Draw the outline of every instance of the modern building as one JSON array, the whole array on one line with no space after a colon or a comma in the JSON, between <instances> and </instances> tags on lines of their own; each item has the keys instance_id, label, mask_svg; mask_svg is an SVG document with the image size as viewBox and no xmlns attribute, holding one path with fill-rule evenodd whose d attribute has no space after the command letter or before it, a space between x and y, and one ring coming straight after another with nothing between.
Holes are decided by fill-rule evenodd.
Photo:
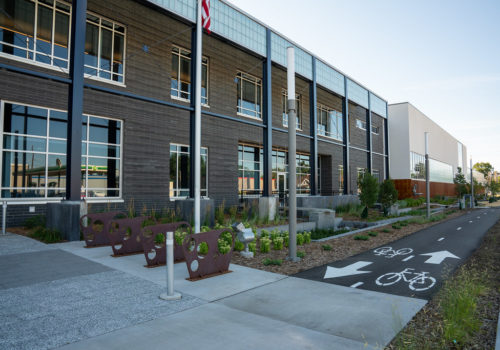
<instances>
[{"instance_id":1,"label":"modern building","mask_svg":"<svg viewBox=\"0 0 500 350\"><path fill-rule=\"evenodd\" d=\"M459 167L466 177L469 171L467 160L467 148L459 141L410 103L405 103L390 104L388 108L389 133L390 173L395 182L400 198L405 198L425 195L425 133L428 132L430 183L430 192L431 196L439 195L452 196L456 194L453 179Z\"/></svg>"},{"instance_id":2,"label":"modern building","mask_svg":"<svg viewBox=\"0 0 500 350\"><path fill-rule=\"evenodd\" d=\"M92 204L93 209L104 206L124 208L132 202L136 208L171 208L179 201L193 196L194 188L190 173L194 155L194 98L193 83L196 68L192 59L196 47L195 22L196 0L88 0L83 9L77 8L77 1L43 0L8 0L0 2L0 41L1 161L2 167L1 200L8 202L8 225L18 225L29 216L45 212L47 203L70 199ZM202 194L217 204L236 205L242 198L277 196L288 189L286 48L294 45L296 59L297 145L297 192L304 196L335 195L357 193L357 175L367 169L382 180L388 176L387 102L355 80L269 27L223 0L211 0L212 34L203 33L202 96ZM70 139L81 145L81 153L67 154L67 143L80 120L82 130L81 139ZM83 96L83 115L68 127L69 110L74 110L76 101ZM82 78L68 69L83 50L84 57ZM71 42L84 34L84 47L72 47Z\"/></svg>"}]
</instances>

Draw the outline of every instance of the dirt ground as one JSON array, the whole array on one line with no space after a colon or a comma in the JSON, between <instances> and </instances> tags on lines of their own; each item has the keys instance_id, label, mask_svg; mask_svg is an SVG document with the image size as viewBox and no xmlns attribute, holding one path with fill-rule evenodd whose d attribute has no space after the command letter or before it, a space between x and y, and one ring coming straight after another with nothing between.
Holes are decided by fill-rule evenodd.
<instances>
[{"instance_id":1,"label":"dirt ground","mask_svg":"<svg viewBox=\"0 0 500 350\"><path fill-rule=\"evenodd\" d=\"M375 237L370 237L368 241L354 240L355 234L337 238L333 238L327 241L321 242L313 242L301 246L297 246L297 251L306 253L305 257L298 262L293 262L285 260L288 254L288 248L278 251L271 250L269 253L260 253L258 248L253 260L242 257L238 252L234 252L231 262L236 264L281 274L290 275L335 261L343 259L394 241L435 224L461 215L466 213L466 211L451 214L441 221L419 225L420 224L410 224L400 229L393 229L391 225L384 226L373 230L379 234ZM272 265L265 266L262 261L267 258L274 260L278 259L282 260L282 266ZM330 245L332 249L328 251L323 249L322 245ZM390 229L388 233L383 232L383 229ZM361 234L367 236L367 230Z\"/></svg>"}]
</instances>

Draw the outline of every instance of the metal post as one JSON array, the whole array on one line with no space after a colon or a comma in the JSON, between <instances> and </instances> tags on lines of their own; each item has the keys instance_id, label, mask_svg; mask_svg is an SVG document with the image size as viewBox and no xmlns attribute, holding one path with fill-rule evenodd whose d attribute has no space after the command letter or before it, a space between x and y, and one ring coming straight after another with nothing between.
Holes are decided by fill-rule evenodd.
<instances>
[{"instance_id":1,"label":"metal post","mask_svg":"<svg viewBox=\"0 0 500 350\"><path fill-rule=\"evenodd\" d=\"M195 145L196 133L195 126L196 122L195 113L195 107L196 85L194 82L196 81L196 61L197 53L196 55L197 47L197 27L194 27L191 32L191 74L190 79L191 77L190 105L192 109L190 112L190 148L189 152L190 156L190 169L195 169ZM191 173L189 177L189 194L190 198L195 198L195 184L194 173Z\"/></svg>"},{"instance_id":2,"label":"metal post","mask_svg":"<svg viewBox=\"0 0 500 350\"><path fill-rule=\"evenodd\" d=\"M372 125L372 120L371 99L371 94L369 91L368 96L368 102L367 119L366 121L367 125L366 129L367 135L367 141L368 159L368 170L372 175L373 171L373 163L372 142L372 131L371 133Z\"/></svg>"},{"instance_id":3,"label":"metal post","mask_svg":"<svg viewBox=\"0 0 500 350\"><path fill-rule=\"evenodd\" d=\"M87 0L75 0L73 3L73 15L71 21L70 73L71 82L69 87L68 110L67 139L67 164L66 187L66 200L71 201L81 201L81 146L82 124L83 102L84 76L84 57L86 25L86 16Z\"/></svg>"},{"instance_id":4,"label":"metal post","mask_svg":"<svg viewBox=\"0 0 500 350\"><path fill-rule=\"evenodd\" d=\"M388 106L386 102L386 117L384 121L384 126L385 140L384 144L385 150L386 160L385 165L385 179L389 179L390 177L390 163L389 142L389 127L388 120L389 116L388 111Z\"/></svg>"},{"instance_id":5,"label":"metal post","mask_svg":"<svg viewBox=\"0 0 500 350\"><path fill-rule=\"evenodd\" d=\"M200 217L201 183L201 163L200 159L201 137L201 65L202 47L201 8L201 0L198 0L197 7L197 21L196 44L196 84L195 89L196 93L195 98L195 150L194 154L195 160L195 166L192 170L194 173L194 188L195 192L194 203L194 212L195 234L200 232L200 223L201 219Z\"/></svg>"},{"instance_id":6,"label":"metal post","mask_svg":"<svg viewBox=\"0 0 500 350\"><path fill-rule=\"evenodd\" d=\"M287 76L288 98L287 105L289 144L288 157L289 179L288 183L289 185L289 254L288 259L292 261L297 261L301 259L297 258L296 235L296 111L295 88L295 74L294 51L294 47L287 47Z\"/></svg>"},{"instance_id":7,"label":"metal post","mask_svg":"<svg viewBox=\"0 0 500 350\"><path fill-rule=\"evenodd\" d=\"M174 292L174 241L173 232L166 232L166 264L167 270L166 268L167 273L166 280L167 293L160 293L160 299L167 300L177 300L182 298L181 294L177 292Z\"/></svg>"},{"instance_id":8,"label":"metal post","mask_svg":"<svg viewBox=\"0 0 500 350\"><path fill-rule=\"evenodd\" d=\"M474 208L475 205L474 194L473 172L472 157L470 160L470 164L471 186L471 208Z\"/></svg>"},{"instance_id":9,"label":"metal post","mask_svg":"<svg viewBox=\"0 0 500 350\"><path fill-rule=\"evenodd\" d=\"M344 89L343 110L343 129L344 151L343 163L344 169L344 194L349 194L351 190L350 177L350 168L349 137L349 109L348 102L349 104L347 78L344 78Z\"/></svg>"},{"instance_id":10,"label":"metal post","mask_svg":"<svg viewBox=\"0 0 500 350\"><path fill-rule=\"evenodd\" d=\"M7 205L7 201L3 201L2 208L2 234L5 235L6 235L6 223Z\"/></svg>"},{"instance_id":11,"label":"metal post","mask_svg":"<svg viewBox=\"0 0 500 350\"><path fill-rule=\"evenodd\" d=\"M425 165L426 185L426 214L427 218L430 218L430 170L429 165L428 144L428 132L425 132Z\"/></svg>"},{"instance_id":12,"label":"metal post","mask_svg":"<svg viewBox=\"0 0 500 350\"><path fill-rule=\"evenodd\" d=\"M263 196L268 197L272 196L272 120L272 77L271 44L271 31L268 27L266 30L266 58L264 66L264 83L263 87L264 93L264 103L263 116L265 125L263 139L263 163L264 161L263 170Z\"/></svg>"},{"instance_id":13,"label":"metal post","mask_svg":"<svg viewBox=\"0 0 500 350\"><path fill-rule=\"evenodd\" d=\"M310 84L310 127L312 139L311 140L311 152L310 159L311 179L310 183L311 189L311 195L318 195L318 178L321 174L318 174L318 152L317 129L317 94L316 71L316 59L313 55L312 60L312 80Z\"/></svg>"}]
</instances>

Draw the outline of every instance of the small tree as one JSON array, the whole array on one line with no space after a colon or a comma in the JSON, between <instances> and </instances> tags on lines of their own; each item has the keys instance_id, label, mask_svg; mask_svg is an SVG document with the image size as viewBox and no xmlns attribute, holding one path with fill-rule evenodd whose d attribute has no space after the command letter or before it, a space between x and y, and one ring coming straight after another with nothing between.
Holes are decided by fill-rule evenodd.
<instances>
[{"instance_id":1,"label":"small tree","mask_svg":"<svg viewBox=\"0 0 500 350\"><path fill-rule=\"evenodd\" d=\"M397 201L398 197L398 192L394 185L394 181L390 179L385 179L380 186L379 195L379 201L383 207L384 215L387 215L389 208Z\"/></svg>"},{"instance_id":2,"label":"small tree","mask_svg":"<svg viewBox=\"0 0 500 350\"><path fill-rule=\"evenodd\" d=\"M500 192L500 182L494 181L492 180L490 184L490 189L492 197L495 197L498 192Z\"/></svg>"},{"instance_id":3,"label":"small tree","mask_svg":"<svg viewBox=\"0 0 500 350\"><path fill-rule=\"evenodd\" d=\"M457 173L454 178L455 190L459 198L460 198L464 197L462 196L468 193L468 186L465 176L462 172L462 171L461 167L457 167Z\"/></svg>"},{"instance_id":4,"label":"small tree","mask_svg":"<svg viewBox=\"0 0 500 350\"><path fill-rule=\"evenodd\" d=\"M361 202L365 207L361 216L362 218L366 218L368 215L368 208L374 205L378 197L379 187L377 178L373 176L368 172L365 171L364 174L359 176L358 182L358 186L360 190L359 198Z\"/></svg>"}]
</instances>

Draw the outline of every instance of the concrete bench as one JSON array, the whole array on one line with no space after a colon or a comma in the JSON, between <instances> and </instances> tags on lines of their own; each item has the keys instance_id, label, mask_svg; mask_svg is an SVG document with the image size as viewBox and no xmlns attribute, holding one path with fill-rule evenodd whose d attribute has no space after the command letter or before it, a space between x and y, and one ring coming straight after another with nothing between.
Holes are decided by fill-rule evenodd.
<instances>
[{"instance_id":1,"label":"concrete bench","mask_svg":"<svg viewBox=\"0 0 500 350\"><path fill-rule=\"evenodd\" d=\"M312 208L298 207L297 210L308 213L309 220L315 222L316 226L316 229L327 229L332 228L336 231L342 221L342 218L335 218L335 210L326 208Z\"/></svg>"}]
</instances>

